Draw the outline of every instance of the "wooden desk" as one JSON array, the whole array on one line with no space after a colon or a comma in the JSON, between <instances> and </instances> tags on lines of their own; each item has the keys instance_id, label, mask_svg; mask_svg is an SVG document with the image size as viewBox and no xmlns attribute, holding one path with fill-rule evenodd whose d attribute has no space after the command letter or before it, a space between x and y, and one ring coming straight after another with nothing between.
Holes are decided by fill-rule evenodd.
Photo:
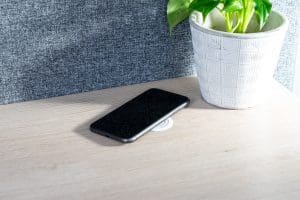
<instances>
[{"instance_id":1,"label":"wooden desk","mask_svg":"<svg viewBox=\"0 0 300 200\"><path fill-rule=\"evenodd\" d=\"M225 200L268 199L272 200L287 199L300 199L300 101L274 81L271 99L265 104L249 110L240 111L219 109L205 103L200 97L196 78L189 77L104 90L37 101L0 106L0 199L50 199L79 199L118 200L122 199L135 200L147 199L151 200L178 199L220 199ZM101 136L91 133L88 129L90 123L150 87L156 87L176 92L190 97L192 101L191 105L174 116L174 126L171 130L161 133L149 133L134 143L124 145Z\"/></svg>"}]
</instances>

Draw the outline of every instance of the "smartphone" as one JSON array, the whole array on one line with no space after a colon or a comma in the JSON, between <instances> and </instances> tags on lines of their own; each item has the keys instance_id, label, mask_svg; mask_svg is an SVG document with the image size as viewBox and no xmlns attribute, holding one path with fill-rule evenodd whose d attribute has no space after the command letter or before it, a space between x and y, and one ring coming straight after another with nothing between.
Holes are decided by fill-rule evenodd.
<instances>
[{"instance_id":1,"label":"smartphone","mask_svg":"<svg viewBox=\"0 0 300 200\"><path fill-rule=\"evenodd\" d=\"M177 94L166 91L159 89L153 88L146 91L113 111L96 121L90 125L90 130L95 133L101 134L102 135L119 141L125 143L133 142L146 133L152 130L156 126L168 118L182 108L186 107L190 101L187 97Z\"/></svg>"}]
</instances>

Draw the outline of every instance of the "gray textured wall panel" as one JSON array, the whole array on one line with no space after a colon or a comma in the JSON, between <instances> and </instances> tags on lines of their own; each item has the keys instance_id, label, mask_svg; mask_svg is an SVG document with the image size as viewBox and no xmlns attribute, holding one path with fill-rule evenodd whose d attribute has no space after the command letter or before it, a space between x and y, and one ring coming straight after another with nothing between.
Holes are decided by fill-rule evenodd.
<instances>
[{"instance_id":1,"label":"gray textured wall panel","mask_svg":"<svg viewBox=\"0 0 300 200\"><path fill-rule=\"evenodd\" d=\"M299 36L299 24L298 14L300 2L299 0L284 0L286 1L278 0L273 0L274 8L275 9L280 11L288 17L289 21L289 29L281 55L281 57L278 64L278 68L275 77L278 81L291 90L293 89L293 85L297 58L297 51Z\"/></svg>"},{"instance_id":2,"label":"gray textured wall panel","mask_svg":"<svg viewBox=\"0 0 300 200\"><path fill-rule=\"evenodd\" d=\"M0 78L1 82L0 91L0 103L6 103L43 98L110 87L181 76L193 74L190 66L192 51L188 23L184 24L182 28L177 30L173 39L168 36L164 13L166 4L165 0L124 0L120 1L102 0L30 0L24 1L1 1L0 6L0 46L1 50L0 59Z\"/></svg>"},{"instance_id":3,"label":"gray textured wall panel","mask_svg":"<svg viewBox=\"0 0 300 200\"><path fill-rule=\"evenodd\" d=\"M179 26L175 31L173 37L168 37L165 15L166 0L39 0L14 0L8 1L0 1L0 104L43 98L124 85L168 78L189 75L193 73L192 48L189 30L189 26L187 22ZM277 76L286 86L290 86L293 73L293 55L290 51L297 39L289 39L281 61ZM293 10L294 2L290 1L279 7L293 18ZM297 35L292 26L291 30L292 36Z\"/></svg>"}]
</instances>

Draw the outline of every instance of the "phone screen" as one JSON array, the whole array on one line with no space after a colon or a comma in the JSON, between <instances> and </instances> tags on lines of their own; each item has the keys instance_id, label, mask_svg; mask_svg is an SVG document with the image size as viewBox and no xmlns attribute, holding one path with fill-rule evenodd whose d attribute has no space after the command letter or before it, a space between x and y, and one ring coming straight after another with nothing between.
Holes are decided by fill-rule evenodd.
<instances>
[{"instance_id":1,"label":"phone screen","mask_svg":"<svg viewBox=\"0 0 300 200\"><path fill-rule=\"evenodd\" d=\"M184 104L186 104L190 101L187 97L176 94L155 88L148 90L105 116L92 124L90 129L94 132L99 133L103 135L110 136L113 138L128 139L132 138L139 134L147 128L168 114Z\"/></svg>"}]
</instances>

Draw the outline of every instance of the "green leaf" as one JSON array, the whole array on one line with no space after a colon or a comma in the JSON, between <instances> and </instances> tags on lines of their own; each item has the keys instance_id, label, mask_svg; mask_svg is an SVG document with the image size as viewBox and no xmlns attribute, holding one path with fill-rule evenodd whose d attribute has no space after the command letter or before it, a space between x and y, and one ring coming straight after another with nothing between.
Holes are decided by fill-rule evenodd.
<instances>
[{"instance_id":1,"label":"green leaf","mask_svg":"<svg viewBox=\"0 0 300 200\"><path fill-rule=\"evenodd\" d=\"M183 21L187 18L188 18L191 12L190 8L189 10L190 0L169 0L167 7L167 16L169 27L170 33L174 27Z\"/></svg>"},{"instance_id":2,"label":"green leaf","mask_svg":"<svg viewBox=\"0 0 300 200\"><path fill-rule=\"evenodd\" d=\"M231 12L238 11L244 8L243 4L243 0L225 0L224 4L223 11L227 12Z\"/></svg>"},{"instance_id":3,"label":"green leaf","mask_svg":"<svg viewBox=\"0 0 300 200\"><path fill-rule=\"evenodd\" d=\"M268 0L254 0L256 5L255 6L256 15L258 19L260 27L260 31L261 30L267 21L272 8L272 3Z\"/></svg>"},{"instance_id":4,"label":"green leaf","mask_svg":"<svg viewBox=\"0 0 300 200\"><path fill-rule=\"evenodd\" d=\"M190 8L194 10L196 10L202 13L203 17L204 21L205 20L207 16L212 10L218 6L221 1L219 0L195 0L190 4Z\"/></svg>"}]
</instances>

